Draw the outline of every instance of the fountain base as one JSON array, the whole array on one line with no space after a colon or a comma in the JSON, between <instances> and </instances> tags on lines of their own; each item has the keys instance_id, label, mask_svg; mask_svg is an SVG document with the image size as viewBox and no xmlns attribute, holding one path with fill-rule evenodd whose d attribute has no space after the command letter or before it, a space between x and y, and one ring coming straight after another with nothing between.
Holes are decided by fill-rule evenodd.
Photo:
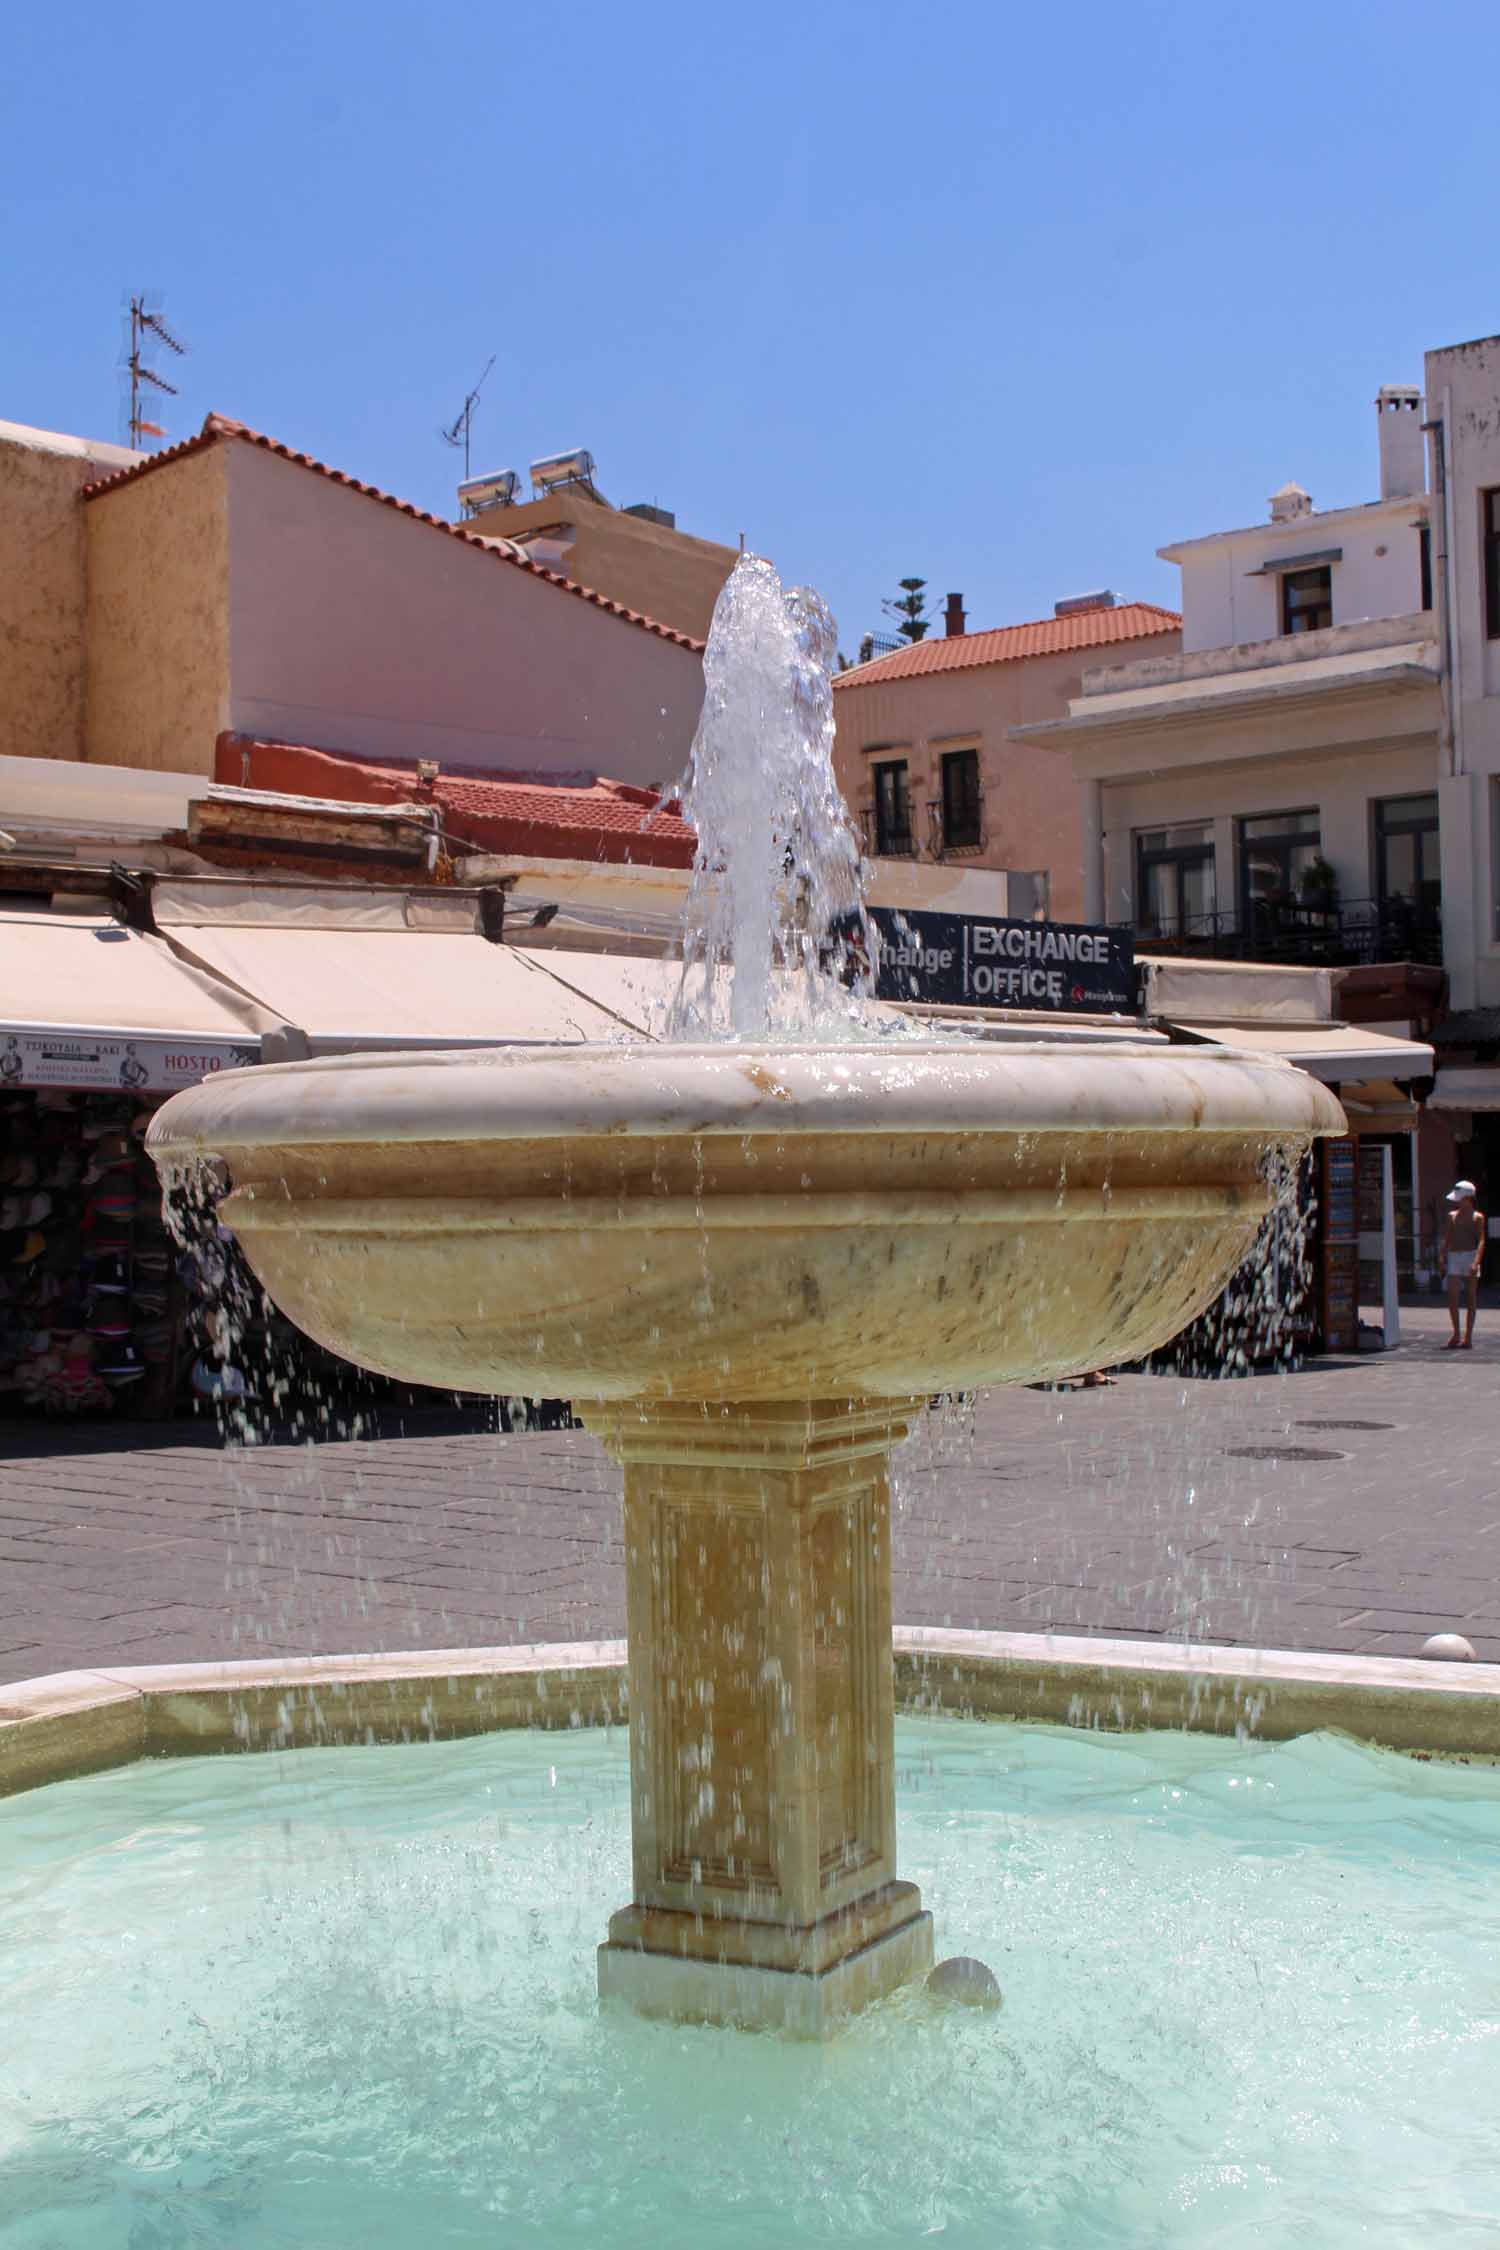
<instances>
[{"instance_id":1,"label":"fountain base","mask_svg":"<svg viewBox=\"0 0 1500 2250\"><path fill-rule=\"evenodd\" d=\"M644 2013L792 2031L813 2037L932 1965L932 1926L915 1886L896 1879L888 1450L906 1431L912 1402L844 1400L819 1402L580 1404L581 1417L625 1468L625 1529L630 1701L634 1901L614 1916L599 1955L600 1995L623 1997Z\"/></svg>"},{"instance_id":2,"label":"fountain base","mask_svg":"<svg viewBox=\"0 0 1500 2250\"><path fill-rule=\"evenodd\" d=\"M842 1916L831 1916L802 1934L808 1954L828 1953L828 1964L820 1969L768 1966L719 1953L712 1956L643 1945L631 1934L638 1917L633 1907L611 1918L609 1941L598 1948L598 1986L601 1999L621 1998L642 2015L760 2030L778 2030L813 2040L832 2035L841 2022L906 1983L922 1979L934 1964L933 1922L914 1885L894 1885L912 1900L911 1917L846 1951ZM712 1925L714 1935L754 1946L757 1926L747 1924L729 1934ZM709 1926L697 1923L693 1932L706 1934Z\"/></svg>"}]
</instances>

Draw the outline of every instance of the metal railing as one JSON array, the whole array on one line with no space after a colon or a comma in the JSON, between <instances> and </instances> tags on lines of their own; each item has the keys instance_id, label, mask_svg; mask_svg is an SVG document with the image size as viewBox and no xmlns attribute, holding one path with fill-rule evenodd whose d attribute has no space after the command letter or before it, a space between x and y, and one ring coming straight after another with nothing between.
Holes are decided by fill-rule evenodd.
<instances>
[{"instance_id":1,"label":"metal railing","mask_svg":"<svg viewBox=\"0 0 1500 2250\"><path fill-rule=\"evenodd\" d=\"M1245 918L1225 913L1183 918L1179 924L1157 930L1144 921L1136 925L1137 944L1156 952L1266 963L1300 963L1330 966L1354 966L1400 961L1442 966L1442 933L1439 913L1432 907L1415 907L1405 899L1343 901L1335 898L1322 902L1258 901Z\"/></svg>"},{"instance_id":2,"label":"metal railing","mask_svg":"<svg viewBox=\"0 0 1500 2250\"><path fill-rule=\"evenodd\" d=\"M928 841L927 854L935 860L983 853L988 847L987 831L981 811L975 823L958 826L956 833L950 834L946 824L943 801L939 799L927 802Z\"/></svg>"},{"instance_id":3,"label":"metal railing","mask_svg":"<svg viewBox=\"0 0 1500 2250\"><path fill-rule=\"evenodd\" d=\"M916 857L918 852L916 836L908 818L907 824L899 827L881 823L873 809L865 809L859 815L862 849L867 857Z\"/></svg>"},{"instance_id":4,"label":"metal railing","mask_svg":"<svg viewBox=\"0 0 1500 2250\"><path fill-rule=\"evenodd\" d=\"M926 839L919 837L916 824L909 817L906 825L900 827L882 826L874 810L866 808L859 816L862 848L867 857L927 858L935 861L982 854L988 847L988 833L982 818L977 829L965 827L951 840L945 830L941 800L926 804Z\"/></svg>"}]
</instances>

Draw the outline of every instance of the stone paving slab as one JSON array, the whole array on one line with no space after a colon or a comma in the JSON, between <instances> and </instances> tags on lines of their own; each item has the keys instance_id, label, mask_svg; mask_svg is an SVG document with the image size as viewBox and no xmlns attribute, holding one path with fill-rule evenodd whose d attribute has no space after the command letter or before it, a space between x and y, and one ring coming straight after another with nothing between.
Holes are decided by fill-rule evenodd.
<instances>
[{"instance_id":1,"label":"stone paving slab","mask_svg":"<svg viewBox=\"0 0 1500 2250\"><path fill-rule=\"evenodd\" d=\"M931 1416L897 1457L895 1611L902 1624L1410 1656L1434 1630L1462 1630L1483 1658L1500 1659L1500 1321L1467 1354L1442 1353L1443 1314L1427 1306L1403 1315L1408 1338L1399 1351L1225 1383L1125 1375L1108 1391L986 1393L970 1416ZM105 1665L610 1639L624 1630L618 1471L585 1434L503 1436L451 1418L410 1419L403 1435L228 1451L191 1426L110 1431L0 1427L0 1682Z\"/></svg>"}]
</instances>

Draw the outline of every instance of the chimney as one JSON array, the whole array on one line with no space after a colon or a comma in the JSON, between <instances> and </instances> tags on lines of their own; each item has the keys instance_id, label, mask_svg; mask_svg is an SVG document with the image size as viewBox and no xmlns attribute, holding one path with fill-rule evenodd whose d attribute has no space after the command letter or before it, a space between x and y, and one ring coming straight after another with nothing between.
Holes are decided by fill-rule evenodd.
<instances>
[{"instance_id":1,"label":"chimney","mask_svg":"<svg viewBox=\"0 0 1500 2250\"><path fill-rule=\"evenodd\" d=\"M947 637L960 637L966 633L966 614L961 593L950 592L946 598L945 621L945 633Z\"/></svg>"},{"instance_id":2,"label":"chimney","mask_svg":"<svg viewBox=\"0 0 1500 2250\"><path fill-rule=\"evenodd\" d=\"M1425 445L1421 429L1424 418L1422 393L1412 385L1383 385L1376 399L1379 439L1380 495L1382 500L1421 495L1426 489Z\"/></svg>"},{"instance_id":3,"label":"chimney","mask_svg":"<svg viewBox=\"0 0 1500 2250\"><path fill-rule=\"evenodd\" d=\"M1269 498L1270 520L1274 523L1287 523L1310 514L1313 508L1311 496L1295 482L1288 482Z\"/></svg>"}]
</instances>

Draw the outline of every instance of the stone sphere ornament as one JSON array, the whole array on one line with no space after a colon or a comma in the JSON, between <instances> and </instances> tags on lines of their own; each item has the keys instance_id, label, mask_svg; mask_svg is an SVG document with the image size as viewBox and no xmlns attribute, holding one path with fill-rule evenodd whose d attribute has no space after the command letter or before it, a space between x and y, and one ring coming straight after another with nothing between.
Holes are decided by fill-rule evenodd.
<instances>
[{"instance_id":1,"label":"stone sphere ornament","mask_svg":"<svg viewBox=\"0 0 1500 2250\"><path fill-rule=\"evenodd\" d=\"M986 1964L974 1957L952 1956L944 1959L933 1968L926 1981L927 1991L940 2001L988 2011L997 2011L1004 2005L1001 1989L993 1973Z\"/></svg>"},{"instance_id":2,"label":"stone sphere ornament","mask_svg":"<svg viewBox=\"0 0 1500 2250\"><path fill-rule=\"evenodd\" d=\"M1455 1632L1442 1632L1430 1636L1423 1644L1419 1654L1424 1658L1451 1661L1472 1662L1476 1660L1476 1652L1472 1644L1463 1636Z\"/></svg>"}]
</instances>

